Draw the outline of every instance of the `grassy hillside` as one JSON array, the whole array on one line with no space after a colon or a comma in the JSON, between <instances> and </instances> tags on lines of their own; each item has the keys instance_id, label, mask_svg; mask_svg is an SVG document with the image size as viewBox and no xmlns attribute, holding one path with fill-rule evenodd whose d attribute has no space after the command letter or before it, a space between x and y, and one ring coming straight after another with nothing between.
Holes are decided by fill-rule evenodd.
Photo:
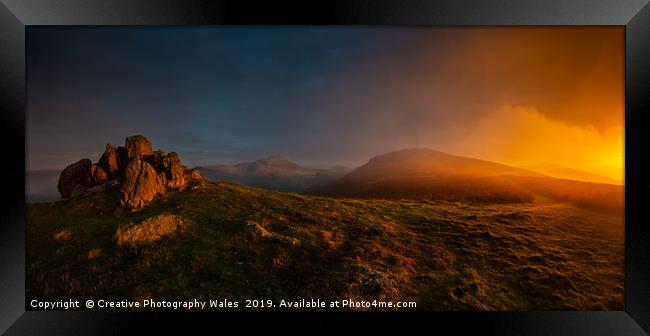
<instances>
[{"instance_id":1,"label":"grassy hillside","mask_svg":"<svg viewBox=\"0 0 650 336\"><path fill-rule=\"evenodd\" d=\"M535 172L547 176L556 178L586 182L607 184L622 185L622 181L604 176L580 170L576 169L568 168L553 164L538 164L536 165L521 166L520 168Z\"/></svg>"},{"instance_id":2,"label":"grassy hillside","mask_svg":"<svg viewBox=\"0 0 650 336\"><path fill-rule=\"evenodd\" d=\"M624 212L625 205L624 198L624 186L620 185L587 182L552 178L525 176L513 176L508 178L532 193L575 205L585 208L608 213L616 214L622 217Z\"/></svg>"},{"instance_id":3,"label":"grassy hillside","mask_svg":"<svg viewBox=\"0 0 650 336\"><path fill-rule=\"evenodd\" d=\"M588 182L550 177L534 172L487 161L452 155L429 149L420 149L402 150L374 157L366 164L356 169L342 178L320 189L317 194L325 196L371 199L387 199L432 200L496 203L530 203L539 195L589 209L616 214L622 216L624 208L624 186L620 185Z\"/></svg>"},{"instance_id":4,"label":"grassy hillside","mask_svg":"<svg viewBox=\"0 0 650 336\"><path fill-rule=\"evenodd\" d=\"M532 203L483 205L440 201L402 201L335 199L273 192L232 184L207 182L193 190L167 194L135 214L115 214L116 190L69 202L28 205L27 222L27 297L51 300L74 298L152 299L271 299L275 300L307 298L373 300L415 300L419 309L453 310L602 309L623 309L624 263L623 223L620 216L599 214L543 199ZM131 223L139 223L159 213L173 214L183 219L186 227L180 232L150 244L135 247L117 246L115 232ZM279 239L252 239L248 229L252 220Z\"/></svg>"},{"instance_id":5,"label":"grassy hillside","mask_svg":"<svg viewBox=\"0 0 650 336\"><path fill-rule=\"evenodd\" d=\"M384 199L432 199L450 201L477 201L493 203L513 203L530 202L534 199L531 193L503 176L510 175L540 176L539 174L488 161L452 155L426 148L418 148L395 151L371 158L366 164L354 170L340 179L322 188L316 193L325 196Z\"/></svg>"},{"instance_id":6,"label":"grassy hillside","mask_svg":"<svg viewBox=\"0 0 650 336\"><path fill-rule=\"evenodd\" d=\"M508 176L473 177L469 178L439 177L432 178L427 176L400 176L364 184L350 183L346 185L337 181L318 192L323 196L344 197L367 199L407 200L427 200L458 201L493 203L531 203L534 199L534 195L526 188L515 182Z\"/></svg>"}]
</instances>

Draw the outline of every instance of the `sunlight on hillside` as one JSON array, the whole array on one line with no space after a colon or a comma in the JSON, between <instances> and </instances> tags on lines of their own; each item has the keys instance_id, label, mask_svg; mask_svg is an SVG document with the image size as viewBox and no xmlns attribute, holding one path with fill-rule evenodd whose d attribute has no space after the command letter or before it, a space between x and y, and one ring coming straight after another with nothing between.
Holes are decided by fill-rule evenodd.
<instances>
[{"instance_id":1,"label":"sunlight on hillside","mask_svg":"<svg viewBox=\"0 0 650 336\"><path fill-rule=\"evenodd\" d=\"M623 143L623 127L613 126L604 131L600 131L592 126L584 127L551 120L539 112L535 107L506 105L494 112L485 116L459 143L446 146L445 151L504 163L509 165L522 166L543 163L557 164L566 168L573 168L608 177L617 181L623 181L624 148Z\"/></svg>"}]
</instances>

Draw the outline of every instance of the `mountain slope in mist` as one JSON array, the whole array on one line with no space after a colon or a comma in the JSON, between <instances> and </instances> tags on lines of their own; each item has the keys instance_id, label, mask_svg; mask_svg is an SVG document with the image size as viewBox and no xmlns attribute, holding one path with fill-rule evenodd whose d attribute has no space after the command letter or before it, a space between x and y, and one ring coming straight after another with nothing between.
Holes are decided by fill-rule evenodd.
<instances>
[{"instance_id":1,"label":"mountain slope in mist","mask_svg":"<svg viewBox=\"0 0 650 336\"><path fill-rule=\"evenodd\" d=\"M328 196L358 198L401 199L426 199L456 201L473 201L487 203L509 203L532 202L540 196L606 212L622 213L624 206L624 187L620 185L588 182L563 178L552 177L528 170L487 161L452 155L429 149L408 149L393 152L372 158L368 163L356 169L342 178L320 189L317 194Z\"/></svg>"},{"instance_id":2,"label":"mountain slope in mist","mask_svg":"<svg viewBox=\"0 0 650 336\"><path fill-rule=\"evenodd\" d=\"M520 166L520 168L539 173L551 177L563 179L587 182L621 185L621 182L611 178L604 176L576 169L563 167L555 164L539 164L535 165Z\"/></svg>"},{"instance_id":3,"label":"mountain slope in mist","mask_svg":"<svg viewBox=\"0 0 650 336\"><path fill-rule=\"evenodd\" d=\"M281 156L272 156L255 161L239 163L234 165L218 165L198 167L202 175L211 180L238 183L270 190L280 191L305 193L332 182L349 172L348 168L340 166L336 166L329 169L315 169L303 167Z\"/></svg>"},{"instance_id":4,"label":"mountain slope in mist","mask_svg":"<svg viewBox=\"0 0 650 336\"><path fill-rule=\"evenodd\" d=\"M334 196L371 198L423 198L453 200L482 200L500 202L522 202L531 201L531 195L523 188L503 176L543 176L537 173L488 161L452 155L426 148L417 148L397 151L374 157L366 164L356 169L337 181L322 188L319 193L323 195Z\"/></svg>"}]
</instances>

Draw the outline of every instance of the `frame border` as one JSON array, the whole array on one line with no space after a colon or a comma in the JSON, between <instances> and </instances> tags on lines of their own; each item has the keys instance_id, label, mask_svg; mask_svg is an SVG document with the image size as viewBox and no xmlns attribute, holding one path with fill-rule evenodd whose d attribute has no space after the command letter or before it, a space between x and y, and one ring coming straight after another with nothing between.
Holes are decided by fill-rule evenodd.
<instances>
[{"instance_id":1,"label":"frame border","mask_svg":"<svg viewBox=\"0 0 650 336\"><path fill-rule=\"evenodd\" d=\"M645 223L644 195L650 185L650 167L643 165L647 151L643 144L649 144L650 111L650 7L647 0L575 0L571 1L499 0L430 1L422 0L396 1L317 1L289 3L265 2L253 5L243 1L99 0L0 0L0 94L3 110L0 121L0 137L6 162L1 167L5 194L10 196L0 206L0 251L4 266L0 275L0 331L9 334L107 334L161 330L168 331L170 327L190 324L216 327L214 322L230 322L235 315L245 321L254 318L256 323L243 323L241 327L278 325L278 321L293 323L298 319L321 331L339 328L336 321L356 322L353 327L374 328L399 327L403 333L414 326L413 322L426 320L427 324L457 332L473 330L504 335L646 335L650 330L650 229ZM325 315L310 313L243 314L226 312L221 314L201 313L188 314L92 312L45 312L25 311L25 214L24 191L25 166L25 35L27 26L44 25L189 25L235 24L330 25L462 25L610 25L625 26L625 114L626 278L625 311L597 312L444 312L327 314L328 323L318 322Z\"/></svg>"}]
</instances>

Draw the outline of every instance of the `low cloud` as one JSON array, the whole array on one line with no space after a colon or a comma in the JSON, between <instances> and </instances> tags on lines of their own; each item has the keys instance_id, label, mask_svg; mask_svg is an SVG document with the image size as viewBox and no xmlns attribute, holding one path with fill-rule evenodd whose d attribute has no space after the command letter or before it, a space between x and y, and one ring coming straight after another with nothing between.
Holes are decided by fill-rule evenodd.
<instances>
[{"instance_id":1,"label":"low cloud","mask_svg":"<svg viewBox=\"0 0 650 336\"><path fill-rule=\"evenodd\" d=\"M536 107L505 105L495 111L487 114L474 125L463 139L454 144L448 144L444 149L454 153L516 165L551 163L571 168L586 169L622 181L623 171L623 129L620 125L601 131L593 126L578 126L552 120L540 113Z\"/></svg>"}]
</instances>

